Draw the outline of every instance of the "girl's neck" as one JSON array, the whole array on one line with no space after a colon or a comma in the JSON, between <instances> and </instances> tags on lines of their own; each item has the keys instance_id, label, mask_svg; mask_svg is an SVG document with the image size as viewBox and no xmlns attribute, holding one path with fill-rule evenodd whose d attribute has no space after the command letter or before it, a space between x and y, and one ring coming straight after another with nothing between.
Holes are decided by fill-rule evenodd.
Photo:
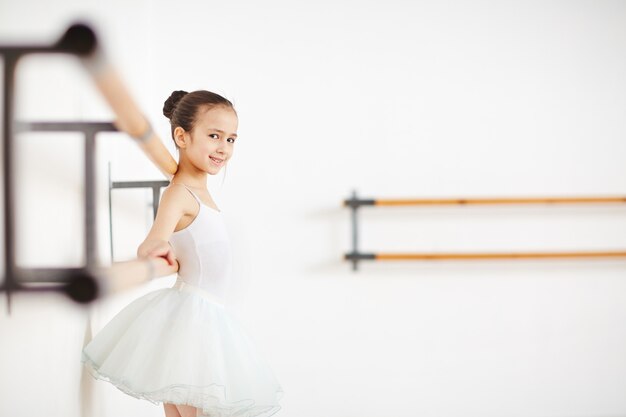
<instances>
[{"instance_id":1,"label":"girl's neck","mask_svg":"<svg viewBox=\"0 0 626 417\"><path fill-rule=\"evenodd\" d=\"M183 163L184 164L180 164L178 169L171 181L173 183L181 183L190 187L195 188L206 190L207 188L207 173L190 167Z\"/></svg>"}]
</instances>

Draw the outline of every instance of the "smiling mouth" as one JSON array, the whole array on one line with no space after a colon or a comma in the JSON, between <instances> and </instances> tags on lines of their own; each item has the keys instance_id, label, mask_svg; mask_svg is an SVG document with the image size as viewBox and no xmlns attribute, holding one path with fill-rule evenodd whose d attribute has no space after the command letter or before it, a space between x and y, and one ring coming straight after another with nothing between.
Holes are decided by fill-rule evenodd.
<instances>
[{"instance_id":1,"label":"smiling mouth","mask_svg":"<svg viewBox=\"0 0 626 417\"><path fill-rule=\"evenodd\" d=\"M211 157L210 158L213 162L214 163L217 165L221 165L222 164L224 160L223 159L219 159Z\"/></svg>"}]
</instances>

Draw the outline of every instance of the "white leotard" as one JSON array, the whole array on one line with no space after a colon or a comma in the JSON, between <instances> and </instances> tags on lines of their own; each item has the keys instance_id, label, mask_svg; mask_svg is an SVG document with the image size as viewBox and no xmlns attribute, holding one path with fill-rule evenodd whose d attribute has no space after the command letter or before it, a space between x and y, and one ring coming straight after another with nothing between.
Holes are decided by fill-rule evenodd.
<instances>
[{"instance_id":1,"label":"white leotard","mask_svg":"<svg viewBox=\"0 0 626 417\"><path fill-rule=\"evenodd\" d=\"M199 210L197 216L187 227L173 233L169 240L179 264L177 287L186 286L201 290L208 296L213 298L217 301L223 303L226 292L228 280L232 271L232 253L230 241L221 211L215 209L204 204L194 192L185 186L199 204Z\"/></svg>"}]
</instances>

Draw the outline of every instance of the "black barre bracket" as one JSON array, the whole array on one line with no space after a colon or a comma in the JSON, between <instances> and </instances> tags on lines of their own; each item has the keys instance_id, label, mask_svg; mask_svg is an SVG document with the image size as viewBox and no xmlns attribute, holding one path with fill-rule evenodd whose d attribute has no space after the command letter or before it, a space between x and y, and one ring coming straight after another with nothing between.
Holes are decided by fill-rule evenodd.
<instances>
[{"instance_id":1,"label":"black barre bracket","mask_svg":"<svg viewBox=\"0 0 626 417\"><path fill-rule=\"evenodd\" d=\"M119 181L113 182L111 179L110 164L109 166L109 215L110 237L110 246L111 262L114 261L113 236L112 215L112 190L117 189L140 188L140 189L149 188L152 190L152 201L153 219L155 218L158 210L161 188L166 187L171 183L166 180L144 181Z\"/></svg>"},{"instance_id":2,"label":"black barre bracket","mask_svg":"<svg viewBox=\"0 0 626 417\"><path fill-rule=\"evenodd\" d=\"M101 132L118 132L117 128L111 122L14 122L13 129L14 133L35 132L82 132L85 140L84 157L85 193L84 205L85 211L85 267L79 268L24 268L13 265L12 273L7 269L4 285L0 286L0 291L6 291L9 301L11 291L27 291L31 292L54 291L63 292L75 301L83 303L91 302L98 297L99 293L92 269L97 266L97 235L95 213L95 197L96 135ZM13 203L14 199L9 199L5 193L5 206ZM5 245L13 244L13 235L9 240L5 240ZM62 283L62 285L38 285L42 283L54 284ZM5 153L5 168L9 155ZM15 249L10 248L10 253Z\"/></svg>"},{"instance_id":3,"label":"black barre bracket","mask_svg":"<svg viewBox=\"0 0 626 417\"><path fill-rule=\"evenodd\" d=\"M344 260L348 260L352 261L352 268L355 272L358 268L358 262L361 260L375 260L375 254L359 253L358 250L358 209L362 206L371 206L375 205L375 199L359 199L357 196L357 191L353 190L351 198L344 200L343 205L349 207L351 211L352 232L351 236L352 240L352 252L344 254Z\"/></svg>"},{"instance_id":4,"label":"black barre bracket","mask_svg":"<svg viewBox=\"0 0 626 417\"><path fill-rule=\"evenodd\" d=\"M83 131L87 137L85 149L85 171L86 177L85 196L87 245L86 246L86 264L84 268L72 269L59 269L60 274L55 275L63 285L49 286L30 286L22 283L38 275L16 265L15 254L15 217L14 166L14 133L19 130L46 131L52 124L24 123L15 123L14 116L15 72L17 64L23 56L31 54L67 53L77 56L85 56L95 52L98 42L96 34L88 25L80 23L70 26L57 42L50 45L0 45L0 53L4 64L2 89L3 93L3 125L2 138L3 160L4 248L5 278L0 290L7 293L7 312L11 313L11 293L15 291L62 291L76 301L83 302L92 301L97 295L95 275L95 233L94 224L95 184L93 163L94 155L93 136L95 132L91 127ZM68 128L67 123L63 129Z\"/></svg>"},{"instance_id":5,"label":"black barre bracket","mask_svg":"<svg viewBox=\"0 0 626 417\"><path fill-rule=\"evenodd\" d=\"M65 53L77 56L86 56L92 54L96 49L98 42L95 32L88 26L83 24L76 24L69 27L59 40L51 45L0 45L0 52L4 65L2 85L3 97L2 133L4 204L4 244L5 278L0 290L7 293L7 311L11 313L11 293L15 291L39 291L44 287L35 288L22 285L19 278L27 274L27 271L17 267L15 259L15 194L13 184L14 173L13 164L13 154L14 132L19 129L44 129L42 125L16 123L14 119L15 72L18 61L25 55L34 54ZM86 267L79 270L68 269L50 270L51 274L48 278L47 282L75 282L79 284L48 287L58 291L63 291L72 296L76 288L86 288L91 286L85 283L90 280L93 286L97 285L91 270L95 265L95 231L91 229L86 250ZM85 187L86 207L91 207L94 203L86 196L95 193L93 167L86 169ZM94 149L92 140L86 140L86 165L93 161ZM83 295L73 298L77 300L90 301L97 291L79 291ZM94 210L86 212L87 221L93 220ZM86 136L92 131L85 131Z\"/></svg>"}]
</instances>

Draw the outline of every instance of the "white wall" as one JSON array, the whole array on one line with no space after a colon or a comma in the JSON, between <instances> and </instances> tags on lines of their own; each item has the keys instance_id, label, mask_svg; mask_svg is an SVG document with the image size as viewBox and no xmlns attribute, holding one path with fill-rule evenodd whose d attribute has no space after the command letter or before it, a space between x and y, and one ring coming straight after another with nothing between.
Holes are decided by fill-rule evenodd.
<instances>
[{"instance_id":1,"label":"white wall","mask_svg":"<svg viewBox=\"0 0 626 417\"><path fill-rule=\"evenodd\" d=\"M243 301L239 310L254 340L273 366L285 392L281 416L313 417L438 416L599 416L626 415L626 289L624 260L507 262L363 263L355 274L341 256L350 249L350 212L340 204L355 187L363 197L422 197L622 195L626 187L626 118L626 3L615 1L426 1L208 2L45 2L0 0L0 37L6 41L51 42L75 17L86 16L95 24L127 84L172 151L167 121L161 114L162 103L172 90L208 88L233 99L240 116L240 137L223 186L221 175L210 179L210 189L229 219L241 255L239 283ZM360 246L363 251L597 250L626 248L626 213L623 207L363 208ZM57 297L15 296L12 315L0 318L0 415L78 416L79 357L85 312ZM52 146L37 135L24 135L20 174L20 259L24 264L80 264L80 153L75 149L79 140L66 135ZM32 57L19 70L19 116L24 119L109 120L112 115L74 62L62 57ZM130 257L149 226L148 194L130 193L116 197L116 225L128 235L116 234L121 257ZM101 142L101 162L112 159L114 180L161 179L128 139L114 135ZM98 415L162 416L162 409L96 382ZM171 277L99 305L99 325L137 295L172 282ZM102 200L103 256L107 254L106 202Z\"/></svg>"}]
</instances>

